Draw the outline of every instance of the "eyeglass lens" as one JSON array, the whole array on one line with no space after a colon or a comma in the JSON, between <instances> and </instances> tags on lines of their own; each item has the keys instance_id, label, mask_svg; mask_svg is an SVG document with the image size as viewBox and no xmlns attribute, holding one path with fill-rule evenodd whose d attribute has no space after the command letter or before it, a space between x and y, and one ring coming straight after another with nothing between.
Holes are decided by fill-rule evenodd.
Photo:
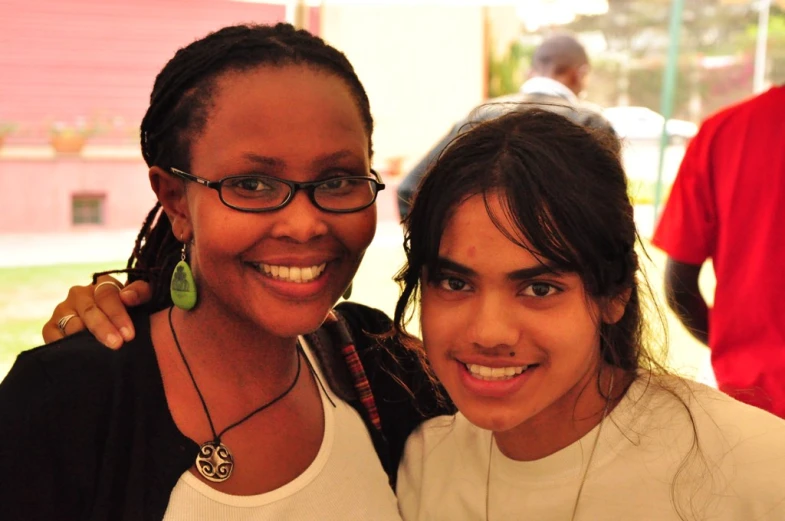
<instances>
[{"instance_id":1,"label":"eyeglass lens","mask_svg":"<svg viewBox=\"0 0 785 521\"><path fill-rule=\"evenodd\" d=\"M238 208L252 210L259 210L278 207L284 203L290 195L292 188L284 182L271 177L253 176L240 176L225 179L221 186L221 194L225 203ZM328 179L312 187L313 196L318 206L324 209L344 211L361 208L368 205L373 201L376 194L376 184L373 179L345 177Z\"/></svg>"}]
</instances>

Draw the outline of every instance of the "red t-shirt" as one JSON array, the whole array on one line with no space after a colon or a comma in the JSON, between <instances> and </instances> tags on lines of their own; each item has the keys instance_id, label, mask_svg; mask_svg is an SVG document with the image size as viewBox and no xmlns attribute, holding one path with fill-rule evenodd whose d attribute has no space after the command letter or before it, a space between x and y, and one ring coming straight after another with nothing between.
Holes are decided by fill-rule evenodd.
<instances>
[{"instance_id":1,"label":"red t-shirt","mask_svg":"<svg viewBox=\"0 0 785 521\"><path fill-rule=\"evenodd\" d=\"M700 266L708 257L713 260L717 281L714 305L710 312L709 343L712 353L712 363L719 387L737 398L785 417L785 85L723 110L705 121L696 137L689 144L667 203L654 234L653 243L677 261Z\"/></svg>"}]
</instances>

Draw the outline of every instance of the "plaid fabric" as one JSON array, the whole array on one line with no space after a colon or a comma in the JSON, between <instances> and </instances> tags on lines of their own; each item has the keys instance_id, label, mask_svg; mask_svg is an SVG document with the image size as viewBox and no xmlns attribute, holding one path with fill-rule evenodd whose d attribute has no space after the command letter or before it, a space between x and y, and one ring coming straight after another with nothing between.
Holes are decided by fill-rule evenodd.
<instances>
[{"instance_id":1,"label":"plaid fabric","mask_svg":"<svg viewBox=\"0 0 785 521\"><path fill-rule=\"evenodd\" d=\"M349 329L339 314L331 310L323 325L330 333L331 338L337 340L337 346L343 355L359 398L372 424L377 431L381 432L381 423L376 404L372 391L361 361L358 355L352 338Z\"/></svg>"}]
</instances>

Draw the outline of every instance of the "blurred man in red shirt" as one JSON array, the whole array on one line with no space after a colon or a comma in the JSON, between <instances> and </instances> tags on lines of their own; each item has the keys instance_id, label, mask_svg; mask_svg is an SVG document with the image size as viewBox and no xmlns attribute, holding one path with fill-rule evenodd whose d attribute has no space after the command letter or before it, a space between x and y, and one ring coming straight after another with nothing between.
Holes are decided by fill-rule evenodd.
<instances>
[{"instance_id":1,"label":"blurred man in red shirt","mask_svg":"<svg viewBox=\"0 0 785 521\"><path fill-rule=\"evenodd\" d=\"M759 407L785 418L785 86L780 86L719 112L707 119L689 145L652 241L669 255L664 282L668 303L692 335L711 348L712 364L719 388L740 400ZM713 308L709 309L698 287L699 272L707 259L712 259L717 281Z\"/></svg>"}]
</instances>

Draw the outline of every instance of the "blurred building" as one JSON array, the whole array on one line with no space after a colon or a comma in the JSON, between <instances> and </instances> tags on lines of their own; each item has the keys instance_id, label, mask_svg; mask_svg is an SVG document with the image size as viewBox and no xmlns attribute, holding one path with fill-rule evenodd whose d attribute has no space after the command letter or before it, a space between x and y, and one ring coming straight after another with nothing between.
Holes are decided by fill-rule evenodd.
<instances>
[{"instance_id":1,"label":"blurred building","mask_svg":"<svg viewBox=\"0 0 785 521\"><path fill-rule=\"evenodd\" d=\"M224 25L242 22L269 23L291 19L291 10L281 3L242 2L230 0L136 0L132 2L107 2L103 0L0 0L0 63L0 209L0 233L68 232L81 230L138 228L154 201L138 146L138 125L144 113L155 75L176 49ZM398 161L417 157L446 131L451 122L482 100L485 92L487 13L481 6L328 4L308 9L303 25L348 54L368 92L375 121L375 168L388 173ZM380 194L380 218L395 219L394 189ZM65 142L66 152L56 152L54 136Z\"/></svg>"}]
</instances>

